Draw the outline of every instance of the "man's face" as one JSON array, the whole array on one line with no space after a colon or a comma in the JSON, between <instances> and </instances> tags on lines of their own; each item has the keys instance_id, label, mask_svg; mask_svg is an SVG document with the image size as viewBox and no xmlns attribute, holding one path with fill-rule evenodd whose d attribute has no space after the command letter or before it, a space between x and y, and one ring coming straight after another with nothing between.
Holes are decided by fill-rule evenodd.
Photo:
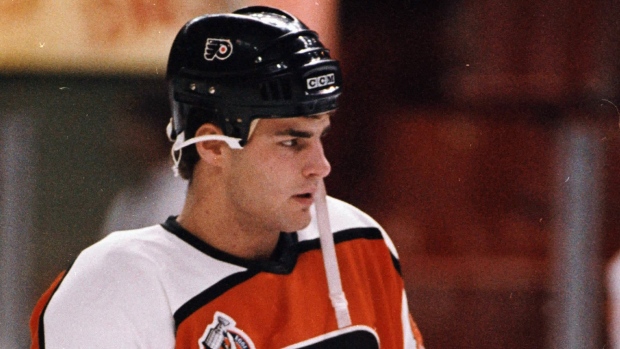
<instances>
[{"instance_id":1,"label":"man's face","mask_svg":"<svg viewBox=\"0 0 620 349\"><path fill-rule=\"evenodd\" d=\"M236 221L249 229L257 229L272 232L293 232L306 227L310 222L310 207L314 201L319 181L329 174L331 167L325 156L321 139L329 127L330 123L329 115L325 114L315 117L304 117L269 119L261 119L256 126L250 139L243 150L234 151L226 183L228 196Z\"/></svg>"}]
</instances>

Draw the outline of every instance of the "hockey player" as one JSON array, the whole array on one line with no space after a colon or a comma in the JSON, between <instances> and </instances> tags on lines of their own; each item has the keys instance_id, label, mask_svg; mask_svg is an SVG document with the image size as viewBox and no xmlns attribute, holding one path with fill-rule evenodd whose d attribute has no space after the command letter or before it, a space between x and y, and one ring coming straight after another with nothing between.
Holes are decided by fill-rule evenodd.
<instances>
[{"instance_id":1,"label":"hockey player","mask_svg":"<svg viewBox=\"0 0 620 349\"><path fill-rule=\"evenodd\" d=\"M396 250L384 231L373 219L349 204L325 196L323 178L330 173L330 165L324 155L321 137L327 132L343 82L339 66L312 31L290 14L268 7L249 7L230 14L208 15L191 20L183 27L172 44L167 73L173 114L168 130L173 146L175 171L190 182L183 212L159 225L131 231L115 232L82 252L68 271L62 273L37 304L31 322L33 348L413 348L422 348L422 342L408 308Z\"/></svg>"}]
</instances>

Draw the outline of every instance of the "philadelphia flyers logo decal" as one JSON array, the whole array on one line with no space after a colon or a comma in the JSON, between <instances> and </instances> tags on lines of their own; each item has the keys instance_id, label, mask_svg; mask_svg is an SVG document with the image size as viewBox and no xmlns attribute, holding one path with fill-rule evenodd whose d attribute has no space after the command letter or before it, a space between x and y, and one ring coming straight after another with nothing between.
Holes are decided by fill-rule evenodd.
<instances>
[{"instance_id":1,"label":"philadelphia flyers logo decal","mask_svg":"<svg viewBox=\"0 0 620 349\"><path fill-rule=\"evenodd\" d=\"M224 60L230 57L231 53L232 55L233 48L232 44L229 39L224 39L208 38L206 42L204 54L204 58L209 61L212 61L216 58L220 60Z\"/></svg>"}]
</instances>

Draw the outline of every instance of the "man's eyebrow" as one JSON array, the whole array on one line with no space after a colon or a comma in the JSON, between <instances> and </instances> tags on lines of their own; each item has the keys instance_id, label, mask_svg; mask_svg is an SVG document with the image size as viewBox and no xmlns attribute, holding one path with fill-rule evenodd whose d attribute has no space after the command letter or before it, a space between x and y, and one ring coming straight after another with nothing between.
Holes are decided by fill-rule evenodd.
<instances>
[{"instance_id":1,"label":"man's eyebrow","mask_svg":"<svg viewBox=\"0 0 620 349\"><path fill-rule=\"evenodd\" d=\"M314 134L313 132L305 131L300 130L292 128L288 128L280 131L278 131L274 134L277 136L290 136L300 138L311 138ZM321 136L325 135L329 130L331 127L331 125L329 125L321 132Z\"/></svg>"},{"instance_id":2,"label":"man's eyebrow","mask_svg":"<svg viewBox=\"0 0 620 349\"><path fill-rule=\"evenodd\" d=\"M281 130L276 132L275 135L278 136L289 136L301 138L311 138L314 134L311 132L299 130L293 128L289 128L287 129Z\"/></svg>"}]
</instances>

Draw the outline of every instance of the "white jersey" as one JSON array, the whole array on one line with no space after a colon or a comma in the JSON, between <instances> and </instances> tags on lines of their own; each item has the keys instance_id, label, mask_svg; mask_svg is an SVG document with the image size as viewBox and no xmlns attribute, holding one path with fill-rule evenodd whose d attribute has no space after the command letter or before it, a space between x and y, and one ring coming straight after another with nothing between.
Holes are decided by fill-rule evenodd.
<instances>
[{"instance_id":1,"label":"white jersey","mask_svg":"<svg viewBox=\"0 0 620 349\"><path fill-rule=\"evenodd\" d=\"M421 339L409 313L396 251L391 241L375 221L354 207L328 197L329 211L341 273L343 288L349 304L352 326L339 330L329 298L315 219L307 228L296 233L281 234L275 260L262 262L244 260L213 248L184 229L171 217L166 223L137 230L114 233L82 252L71 267L59 277L38 303L32 318L33 348L325 348L422 348Z\"/></svg>"}]
</instances>

